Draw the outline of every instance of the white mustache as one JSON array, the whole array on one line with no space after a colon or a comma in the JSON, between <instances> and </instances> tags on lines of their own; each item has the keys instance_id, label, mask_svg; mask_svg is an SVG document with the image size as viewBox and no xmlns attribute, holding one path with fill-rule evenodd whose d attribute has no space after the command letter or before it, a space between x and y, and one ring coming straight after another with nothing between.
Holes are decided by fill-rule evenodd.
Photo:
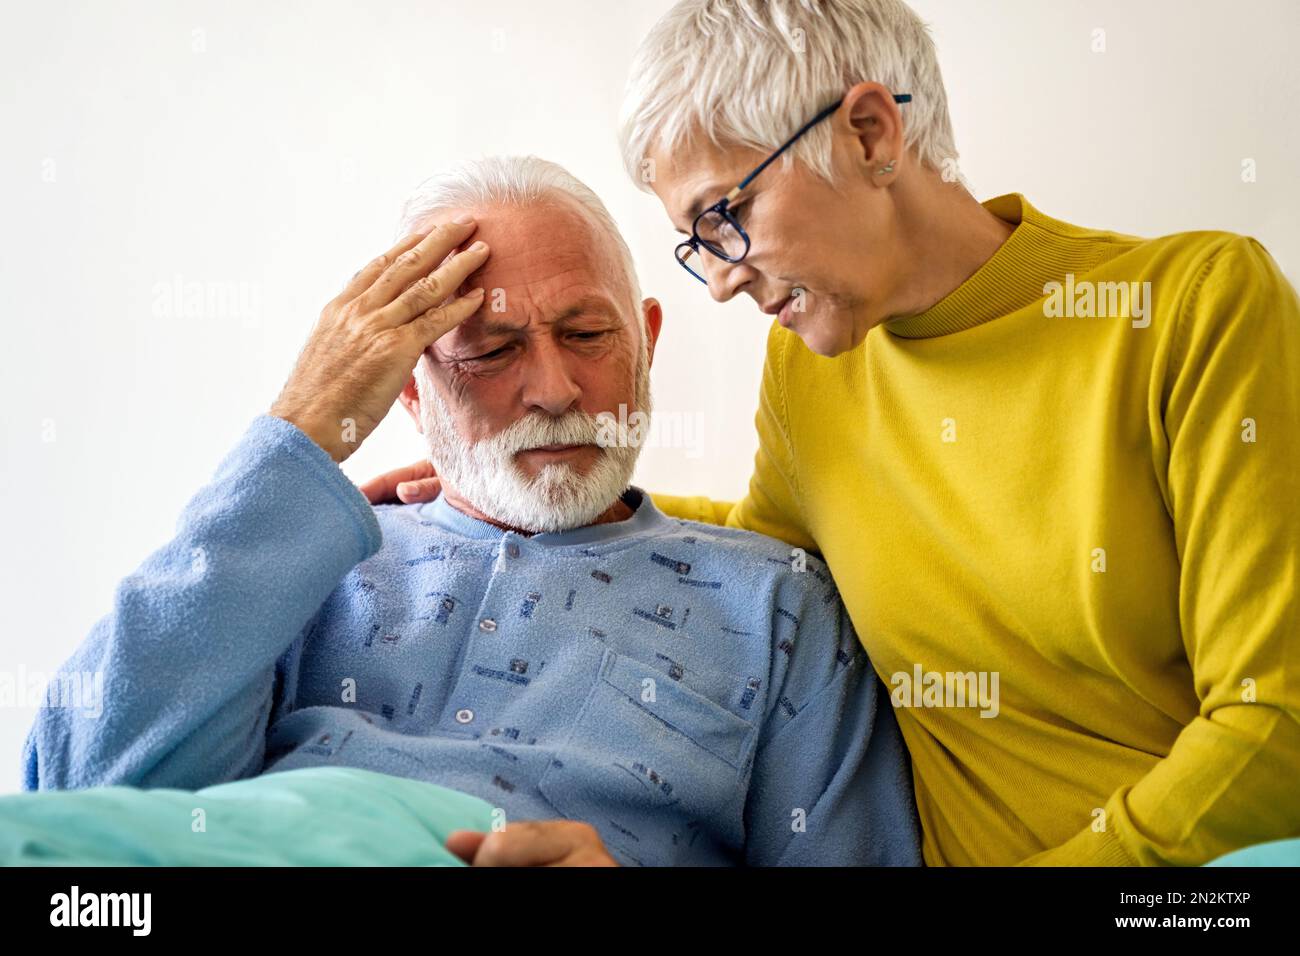
<instances>
[{"instance_id":1,"label":"white mustache","mask_svg":"<svg viewBox=\"0 0 1300 956\"><path fill-rule=\"evenodd\" d=\"M532 413L514 422L498 434L478 443L496 454L511 456L519 452L547 445L596 445L599 433L599 421L593 416L576 409L559 416L553 416L540 412Z\"/></svg>"}]
</instances>

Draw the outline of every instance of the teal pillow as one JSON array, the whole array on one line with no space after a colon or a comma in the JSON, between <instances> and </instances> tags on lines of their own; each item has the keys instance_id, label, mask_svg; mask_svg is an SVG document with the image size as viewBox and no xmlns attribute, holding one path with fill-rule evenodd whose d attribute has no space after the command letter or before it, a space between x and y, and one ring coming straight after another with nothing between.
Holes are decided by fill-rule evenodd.
<instances>
[{"instance_id":1,"label":"teal pillow","mask_svg":"<svg viewBox=\"0 0 1300 956\"><path fill-rule=\"evenodd\" d=\"M1206 866L1258 867L1293 867L1300 866L1300 838L1273 841L1243 848L1224 855L1206 864Z\"/></svg>"},{"instance_id":2,"label":"teal pillow","mask_svg":"<svg viewBox=\"0 0 1300 956\"><path fill-rule=\"evenodd\" d=\"M72 791L45 791L0 797L0 865L319 866L458 866L464 864L443 846L453 829L491 830L494 809L482 799L432 784L350 767L315 767L273 773L193 791L115 786Z\"/></svg>"}]
</instances>

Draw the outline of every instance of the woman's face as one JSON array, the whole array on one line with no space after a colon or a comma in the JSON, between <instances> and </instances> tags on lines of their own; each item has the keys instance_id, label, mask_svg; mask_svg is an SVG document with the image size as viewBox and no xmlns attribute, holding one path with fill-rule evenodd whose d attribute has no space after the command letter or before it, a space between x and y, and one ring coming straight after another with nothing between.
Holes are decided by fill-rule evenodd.
<instances>
[{"instance_id":1,"label":"woman's face","mask_svg":"<svg viewBox=\"0 0 1300 956\"><path fill-rule=\"evenodd\" d=\"M786 167L780 159L763 171L730 207L752 241L748 254L740 263L729 263L701 249L691 263L707 277L710 295L721 303L742 292L749 295L763 311L797 334L813 352L831 357L860 345L870 328L889 317L888 305L901 264L891 260L897 247L893 211L888 189L876 188L867 181L870 173L852 151L853 143L841 144L838 136L832 154L836 183L829 185L797 161ZM724 196L767 157L765 153L742 147L719 149L706 143L674 155L654 155L655 180L651 185L677 230L689 237L696 214Z\"/></svg>"}]
</instances>

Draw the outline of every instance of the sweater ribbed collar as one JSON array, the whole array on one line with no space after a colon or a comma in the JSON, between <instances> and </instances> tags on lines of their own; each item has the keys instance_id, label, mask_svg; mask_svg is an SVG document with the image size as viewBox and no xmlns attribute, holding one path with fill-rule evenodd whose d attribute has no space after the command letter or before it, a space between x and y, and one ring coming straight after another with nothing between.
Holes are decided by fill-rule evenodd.
<instances>
[{"instance_id":1,"label":"sweater ribbed collar","mask_svg":"<svg viewBox=\"0 0 1300 956\"><path fill-rule=\"evenodd\" d=\"M1091 270L1105 254L1098 244L1081 235L1076 228L1040 213L1018 192L987 200L982 205L999 218L1017 226L996 252L968 279L924 313L887 320L882 326L890 334L905 338L931 338L965 330L1016 311L1044 297L1044 285L1051 280L1062 281L1066 273L1082 274Z\"/></svg>"}]
</instances>

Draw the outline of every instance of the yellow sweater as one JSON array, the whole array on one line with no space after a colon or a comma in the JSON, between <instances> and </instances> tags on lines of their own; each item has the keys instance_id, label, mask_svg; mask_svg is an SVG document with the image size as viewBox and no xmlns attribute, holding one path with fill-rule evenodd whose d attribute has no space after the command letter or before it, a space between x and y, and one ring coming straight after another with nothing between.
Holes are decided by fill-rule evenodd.
<instances>
[{"instance_id":1,"label":"yellow sweater","mask_svg":"<svg viewBox=\"0 0 1300 956\"><path fill-rule=\"evenodd\" d=\"M852 351L829 360L811 353L793 333L772 325L756 423L761 441L747 497L735 504L656 494L655 501L670 514L763 532L824 556L877 673L892 691L910 754L927 864L1198 864L1243 845L1300 834L1300 397L1300 301L1266 251L1251 238L1220 232L1184 233L1150 241L1052 220L1013 193L984 204L1017 229L978 273L924 314L889 321Z\"/></svg>"}]
</instances>

